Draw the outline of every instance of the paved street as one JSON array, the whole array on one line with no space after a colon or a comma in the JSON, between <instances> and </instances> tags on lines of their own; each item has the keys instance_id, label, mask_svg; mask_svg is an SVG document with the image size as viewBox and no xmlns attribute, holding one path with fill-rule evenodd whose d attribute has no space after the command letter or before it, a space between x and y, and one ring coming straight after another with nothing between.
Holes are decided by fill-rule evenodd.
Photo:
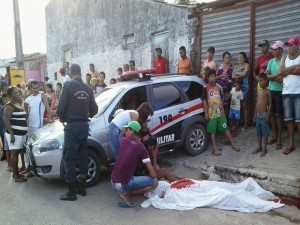
<instances>
[{"instance_id":1,"label":"paved street","mask_svg":"<svg viewBox=\"0 0 300 225\"><path fill-rule=\"evenodd\" d=\"M31 178L27 183L16 183L12 181L10 172L5 171L7 165L3 162L0 162L0 200L1 204L0 225L17 224L21 225L72 224L117 224L121 225L136 224L178 224L183 225L194 224L203 224L207 225L212 224L236 224L240 225L259 224L300 224L299 210L294 207L286 207L267 213L261 213L251 214L227 211L205 208L201 208L188 211L160 210L153 208L144 209L139 206L133 209L117 208L118 196L112 189L109 180L109 175L105 174L97 185L88 189L88 196L84 197L78 195L78 200L74 202L64 202L59 200L59 196L66 191L64 183L60 181L48 181L37 177ZM143 202L143 197L137 197L133 200L139 203ZM295 217L295 221L290 219ZM182 169L183 174L185 169Z\"/></svg>"}]
</instances>

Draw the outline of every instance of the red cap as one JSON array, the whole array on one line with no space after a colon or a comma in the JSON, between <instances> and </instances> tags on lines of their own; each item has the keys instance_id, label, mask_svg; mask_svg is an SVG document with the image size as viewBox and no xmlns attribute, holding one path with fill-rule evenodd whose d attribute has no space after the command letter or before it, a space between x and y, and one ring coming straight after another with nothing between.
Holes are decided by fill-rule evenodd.
<instances>
[{"instance_id":1,"label":"red cap","mask_svg":"<svg viewBox=\"0 0 300 225\"><path fill-rule=\"evenodd\" d=\"M65 69L64 68L60 68L59 73L64 74L65 74Z\"/></svg>"},{"instance_id":2,"label":"red cap","mask_svg":"<svg viewBox=\"0 0 300 225\"><path fill-rule=\"evenodd\" d=\"M297 45L300 44L300 40L296 37L291 37L287 42L286 40L285 45L293 44Z\"/></svg>"}]
</instances>

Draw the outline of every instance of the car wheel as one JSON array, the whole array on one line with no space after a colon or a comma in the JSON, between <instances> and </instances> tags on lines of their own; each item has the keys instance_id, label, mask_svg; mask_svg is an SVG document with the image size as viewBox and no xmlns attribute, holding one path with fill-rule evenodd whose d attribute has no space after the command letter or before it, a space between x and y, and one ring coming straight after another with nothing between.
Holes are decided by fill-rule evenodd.
<instances>
[{"instance_id":1,"label":"car wheel","mask_svg":"<svg viewBox=\"0 0 300 225\"><path fill-rule=\"evenodd\" d=\"M86 182L86 187L90 187L96 184L99 180L101 172L101 167L102 165L100 157L93 151L92 150L88 150L88 177L89 177ZM79 177L79 170L77 167L77 171Z\"/></svg>"},{"instance_id":2,"label":"car wheel","mask_svg":"<svg viewBox=\"0 0 300 225\"><path fill-rule=\"evenodd\" d=\"M208 136L206 130L204 126L200 124L196 124L192 126L191 126L186 135L185 144L185 149L190 155L194 156L199 154L205 151L207 146L208 138Z\"/></svg>"}]
</instances>

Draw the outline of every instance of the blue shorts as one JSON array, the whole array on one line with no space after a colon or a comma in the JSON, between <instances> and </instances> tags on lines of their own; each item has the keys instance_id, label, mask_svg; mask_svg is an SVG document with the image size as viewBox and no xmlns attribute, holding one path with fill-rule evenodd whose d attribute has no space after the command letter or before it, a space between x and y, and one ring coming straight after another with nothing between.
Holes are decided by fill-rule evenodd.
<instances>
[{"instance_id":1,"label":"blue shorts","mask_svg":"<svg viewBox=\"0 0 300 225\"><path fill-rule=\"evenodd\" d=\"M230 108L229 117L231 119L236 120L240 120L240 110L237 110Z\"/></svg>"},{"instance_id":2,"label":"blue shorts","mask_svg":"<svg viewBox=\"0 0 300 225\"><path fill-rule=\"evenodd\" d=\"M137 190L139 190L150 186L154 186L157 182L157 180L158 179L147 176L133 176L129 181L127 184L117 183L115 183L111 181L113 189L117 191L119 194L124 195L129 194Z\"/></svg>"},{"instance_id":3,"label":"blue shorts","mask_svg":"<svg viewBox=\"0 0 300 225\"><path fill-rule=\"evenodd\" d=\"M282 94L283 98L284 114L284 120L287 121L295 121L296 123L300 123L300 94Z\"/></svg>"},{"instance_id":4,"label":"blue shorts","mask_svg":"<svg viewBox=\"0 0 300 225\"><path fill-rule=\"evenodd\" d=\"M243 86L242 85L241 90L243 94L243 100L241 101L245 101L248 102L249 93L249 89Z\"/></svg>"},{"instance_id":5,"label":"blue shorts","mask_svg":"<svg viewBox=\"0 0 300 225\"><path fill-rule=\"evenodd\" d=\"M269 126L267 122L266 121L266 114L257 114L256 117L256 128L257 136L259 137L263 137L267 138L269 135Z\"/></svg>"}]
</instances>

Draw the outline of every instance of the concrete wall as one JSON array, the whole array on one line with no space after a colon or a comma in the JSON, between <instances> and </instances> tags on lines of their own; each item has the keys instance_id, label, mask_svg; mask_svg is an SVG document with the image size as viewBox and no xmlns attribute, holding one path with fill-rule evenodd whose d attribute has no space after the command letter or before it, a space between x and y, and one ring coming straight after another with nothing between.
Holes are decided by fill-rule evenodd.
<instances>
[{"instance_id":1,"label":"concrete wall","mask_svg":"<svg viewBox=\"0 0 300 225\"><path fill-rule=\"evenodd\" d=\"M152 67L152 59L154 54L153 39L154 34L158 32L168 31L168 52L170 67L170 71L173 72L177 71L176 64L179 57L178 48L183 45L187 48L188 55L193 47L195 35L194 25L195 21L188 19L188 15L191 13L188 9L148 0L51 0L46 9L47 43L47 68L50 79L53 78L53 73L58 71L63 64L64 58L64 50L71 50L71 58L70 63L77 63L81 65L83 74L89 72L89 64L94 63L97 71L105 71L107 75L106 82L107 84L110 78L115 76L117 67L121 66L126 63L131 59L135 59L137 68L148 68ZM135 34L135 41L133 49L124 49L125 40L123 35ZM60 75L57 79L61 80Z\"/></svg>"}]
</instances>

